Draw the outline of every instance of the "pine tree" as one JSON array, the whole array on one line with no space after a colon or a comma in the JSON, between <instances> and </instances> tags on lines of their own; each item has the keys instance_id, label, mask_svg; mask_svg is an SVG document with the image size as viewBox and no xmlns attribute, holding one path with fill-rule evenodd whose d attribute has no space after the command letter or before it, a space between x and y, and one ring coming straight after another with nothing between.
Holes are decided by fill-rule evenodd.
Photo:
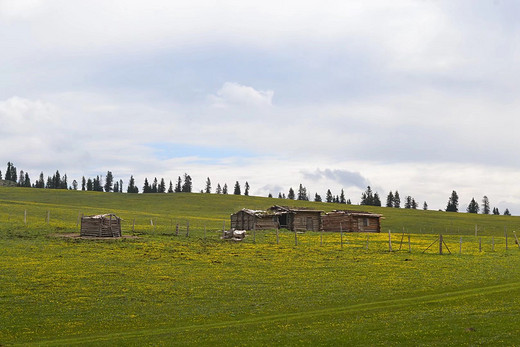
<instances>
[{"instance_id":1,"label":"pine tree","mask_svg":"<svg viewBox=\"0 0 520 347\"><path fill-rule=\"evenodd\" d=\"M490 214L490 207L489 200L487 196L484 196L482 200L482 213L488 215L486 214Z\"/></svg>"},{"instance_id":2,"label":"pine tree","mask_svg":"<svg viewBox=\"0 0 520 347\"><path fill-rule=\"evenodd\" d=\"M394 201L394 197L392 192L391 190L387 196L386 205L386 207L393 207Z\"/></svg>"},{"instance_id":3,"label":"pine tree","mask_svg":"<svg viewBox=\"0 0 520 347\"><path fill-rule=\"evenodd\" d=\"M333 201L333 196L329 188L326 193L326 202L328 203L332 203Z\"/></svg>"},{"instance_id":4,"label":"pine tree","mask_svg":"<svg viewBox=\"0 0 520 347\"><path fill-rule=\"evenodd\" d=\"M82 178L82 186L81 190L84 191L86 190L86 180L84 176ZM43 173L42 174L43 176Z\"/></svg>"},{"instance_id":5,"label":"pine tree","mask_svg":"<svg viewBox=\"0 0 520 347\"><path fill-rule=\"evenodd\" d=\"M493 215L500 215L499 209L495 207L494 209L493 207Z\"/></svg>"},{"instance_id":6,"label":"pine tree","mask_svg":"<svg viewBox=\"0 0 520 347\"><path fill-rule=\"evenodd\" d=\"M399 194L397 190L396 191L394 195L393 207L396 208L400 208L400 204L401 202Z\"/></svg>"},{"instance_id":7,"label":"pine tree","mask_svg":"<svg viewBox=\"0 0 520 347\"><path fill-rule=\"evenodd\" d=\"M137 193L138 191L136 186L135 185L135 180L133 176L134 175L131 175L127 188L127 193Z\"/></svg>"},{"instance_id":8,"label":"pine tree","mask_svg":"<svg viewBox=\"0 0 520 347\"><path fill-rule=\"evenodd\" d=\"M179 193L182 192L182 181L180 176L179 175L175 189L175 193Z\"/></svg>"},{"instance_id":9,"label":"pine tree","mask_svg":"<svg viewBox=\"0 0 520 347\"><path fill-rule=\"evenodd\" d=\"M406 196L405 201L405 203L404 208L406 209L410 209L412 204L412 200L411 196Z\"/></svg>"},{"instance_id":10,"label":"pine tree","mask_svg":"<svg viewBox=\"0 0 520 347\"><path fill-rule=\"evenodd\" d=\"M104 188L105 192L109 192L113 191L113 176L111 171L107 171Z\"/></svg>"},{"instance_id":11,"label":"pine tree","mask_svg":"<svg viewBox=\"0 0 520 347\"><path fill-rule=\"evenodd\" d=\"M155 177L151 187L151 192L154 193L158 193L158 181L156 177Z\"/></svg>"},{"instance_id":12,"label":"pine tree","mask_svg":"<svg viewBox=\"0 0 520 347\"><path fill-rule=\"evenodd\" d=\"M19 179L17 183L17 186L20 187L24 187L24 182L25 184L24 177L25 179L24 171L22 170L20 170Z\"/></svg>"},{"instance_id":13,"label":"pine tree","mask_svg":"<svg viewBox=\"0 0 520 347\"><path fill-rule=\"evenodd\" d=\"M65 173L61 180L60 187L58 188L63 189L68 189L68 182L67 184L68 179L66 174Z\"/></svg>"},{"instance_id":14,"label":"pine tree","mask_svg":"<svg viewBox=\"0 0 520 347\"><path fill-rule=\"evenodd\" d=\"M339 202L343 204L346 204L346 201L344 191L345 190L341 189L340 200Z\"/></svg>"},{"instance_id":15,"label":"pine tree","mask_svg":"<svg viewBox=\"0 0 520 347\"><path fill-rule=\"evenodd\" d=\"M166 192L171 193L175 192L174 191L173 188L173 184L171 180L170 179L168 191Z\"/></svg>"},{"instance_id":16,"label":"pine tree","mask_svg":"<svg viewBox=\"0 0 520 347\"><path fill-rule=\"evenodd\" d=\"M272 198L273 197L271 193L269 193L268 196L268 198Z\"/></svg>"},{"instance_id":17,"label":"pine tree","mask_svg":"<svg viewBox=\"0 0 520 347\"><path fill-rule=\"evenodd\" d=\"M189 193L193 192L192 191L192 180L190 176L186 172L184 175L184 182L182 186L182 192Z\"/></svg>"},{"instance_id":18,"label":"pine tree","mask_svg":"<svg viewBox=\"0 0 520 347\"><path fill-rule=\"evenodd\" d=\"M288 199L294 200L296 196L295 197L295 193L292 187L290 187L287 197L288 197Z\"/></svg>"},{"instance_id":19,"label":"pine tree","mask_svg":"<svg viewBox=\"0 0 520 347\"><path fill-rule=\"evenodd\" d=\"M511 216L511 214L508 208L507 207L503 214L505 216Z\"/></svg>"},{"instance_id":20,"label":"pine tree","mask_svg":"<svg viewBox=\"0 0 520 347\"><path fill-rule=\"evenodd\" d=\"M361 201L361 205L374 205L374 198L372 190L370 186L368 186L365 192L362 193Z\"/></svg>"},{"instance_id":21,"label":"pine tree","mask_svg":"<svg viewBox=\"0 0 520 347\"><path fill-rule=\"evenodd\" d=\"M314 201L317 202L322 202L322 200L321 196L316 193L315 196Z\"/></svg>"},{"instance_id":22,"label":"pine tree","mask_svg":"<svg viewBox=\"0 0 520 347\"><path fill-rule=\"evenodd\" d=\"M119 183L117 180L114 184L113 192L116 193L120 192L119 191Z\"/></svg>"},{"instance_id":23,"label":"pine tree","mask_svg":"<svg viewBox=\"0 0 520 347\"><path fill-rule=\"evenodd\" d=\"M222 190L222 194L228 194L228 187L226 183L225 183Z\"/></svg>"},{"instance_id":24,"label":"pine tree","mask_svg":"<svg viewBox=\"0 0 520 347\"><path fill-rule=\"evenodd\" d=\"M283 197L282 198L282 194L283 193L279 192L278 199L282 199Z\"/></svg>"},{"instance_id":25,"label":"pine tree","mask_svg":"<svg viewBox=\"0 0 520 347\"><path fill-rule=\"evenodd\" d=\"M306 189L301 183L299 186L297 200L307 200L307 194Z\"/></svg>"},{"instance_id":26,"label":"pine tree","mask_svg":"<svg viewBox=\"0 0 520 347\"><path fill-rule=\"evenodd\" d=\"M73 180L72 184L73 190L78 190L78 182L75 180Z\"/></svg>"},{"instance_id":27,"label":"pine tree","mask_svg":"<svg viewBox=\"0 0 520 347\"><path fill-rule=\"evenodd\" d=\"M217 186L216 190L216 194L222 194L222 189L220 185L220 183L218 183Z\"/></svg>"},{"instance_id":28,"label":"pine tree","mask_svg":"<svg viewBox=\"0 0 520 347\"><path fill-rule=\"evenodd\" d=\"M428 205L426 201L424 201L423 206L423 210L428 210Z\"/></svg>"},{"instance_id":29,"label":"pine tree","mask_svg":"<svg viewBox=\"0 0 520 347\"><path fill-rule=\"evenodd\" d=\"M381 204L381 201L379 196L377 192L375 192L373 198L373 204L371 205L375 206L379 206L380 208Z\"/></svg>"},{"instance_id":30,"label":"pine tree","mask_svg":"<svg viewBox=\"0 0 520 347\"><path fill-rule=\"evenodd\" d=\"M447 212L458 212L458 196L456 192L454 191L452 191L452 193L449 199L446 209Z\"/></svg>"},{"instance_id":31,"label":"pine tree","mask_svg":"<svg viewBox=\"0 0 520 347\"><path fill-rule=\"evenodd\" d=\"M473 197L469 204L467 208L467 212L470 213L475 213L475 214L479 212L479 206L477 202L476 202L474 198Z\"/></svg>"},{"instance_id":32,"label":"pine tree","mask_svg":"<svg viewBox=\"0 0 520 347\"><path fill-rule=\"evenodd\" d=\"M241 195L241 190L240 185L238 181L237 180L234 187L234 191L233 194L236 195Z\"/></svg>"},{"instance_id":33,"label":"pine tree","mask_svg":"<svg viewBox=\"0 0 520 347\"><path fill-rule=\"evenodd\" d=\"M152 191L151 187L146 177L144 182L143 189L143 193L151 193Z\"/></svg>"},{"instance_id":34,"label":"pine tree","mask_svg":"<svg viewBox=\"0 0 520 347\"><path fill-rule=\"evenodd\" d=\"M249 196L249 191L250 187L247 181L245 183L245 189L244 194L245 196Z\"/></svg>"},{"instance_id":35,"label":"pine tree","mask_svg":"<svg viewBox=\"0 0 520 347\"><path fill-rule=\"evenodd\" d=\"M351 205L352 204L350 199L347 199L347 200L346 204Z\"/></svg>"},{"instance_id":36,"label":"pine tree","mask_svg":"<svg viewBox=\"0 0 520 347\"><path fill-rule=\"evenodd\" d=\"M166 191L166 186L164 178L161 178L161 180L158 187L158 193L165 193Z\"/></svg>"},{"instance_id":37,"label":"pine tree","mask_svg":"<svg viewBox=\"0 0 520 347\"><path fill-rule=\"evenodd\" d=\"M0 180L2 180L2 171L0 171Z\"/></svg>"},{"instance_id":38,"label":"pine tree","mask_svg":"<svg viewBox=\"0 0 520 347\"><path fill-rule=\"evenodd\" d=\"M211 192L211 181L209 177L207 177L205 192L205 193L210 194Z\"/></svg>"},{"instance_id":39,"label":"pine tree","mask_svg":"<svg viewBox=\"0 0 520 347\"><path fill-rule=\"evenodd\" d=\"M412 198L411 204L411 208L413 209L417 209L418 207L418 203L415 201L416 200Z\"/></svg>"},{"instance_id":40,"label":"pine tree","mask_svg":"<svg viewBox=\"0 0 520 347\"><path fill-rule=\"evenodd\" d=\"M87 191L91 191L95 190L93 188L93 182L91 178L88 178L86 186Z\"/></svg>"}]
</instances>

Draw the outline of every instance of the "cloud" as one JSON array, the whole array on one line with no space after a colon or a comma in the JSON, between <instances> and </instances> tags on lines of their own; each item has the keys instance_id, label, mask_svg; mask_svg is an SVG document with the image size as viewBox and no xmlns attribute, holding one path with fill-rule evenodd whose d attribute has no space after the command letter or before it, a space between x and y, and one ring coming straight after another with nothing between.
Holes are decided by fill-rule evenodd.
<instances>
[{"instance_id":1,"label":"cloud","mask_svg":"<svg viewBox=\"0 0 520 347\"><path fill-rule=\"evenodd\" d=\"M335 169L327 169L323 170L317 169L313 172L302 171L303 178L313 181L318 181L322 179L330 180L341 184L346 187L356 187L362 189L366 188L369 184L367 179L358 172L353 172L345 170Z\"/></svg>"},{"instance_id":2,"label":"cloud","mask_svg":"<svg viewBox=\"0 0 520 347\"><path fill-rule=\"evenodd\" d=\"M274 92L270 90L264 91L260 91L253 88L254 87L246 86L232 82L227 82L217 91L216 95L211 95L210 99L214 107L224 108L230 106L272 106L272 99Z\"/></svg>"}]
</instances>

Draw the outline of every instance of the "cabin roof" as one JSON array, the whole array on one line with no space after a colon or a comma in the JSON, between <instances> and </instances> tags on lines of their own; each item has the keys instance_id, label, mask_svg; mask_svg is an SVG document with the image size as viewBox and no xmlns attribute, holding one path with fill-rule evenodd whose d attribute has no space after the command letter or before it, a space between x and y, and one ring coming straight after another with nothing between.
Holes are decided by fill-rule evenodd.
<instances>
[{"instance_id":1,"label":"cabin roof","mask_svg":"<svg viewBox=\"0 0 520 347\"><path fill-rule=\"evenodd\" d=\"M326 214L343 214L347 215L365 217L380 218L384 215L363 211L347 210L334 210Z\"/></svg>"}]
</instances>

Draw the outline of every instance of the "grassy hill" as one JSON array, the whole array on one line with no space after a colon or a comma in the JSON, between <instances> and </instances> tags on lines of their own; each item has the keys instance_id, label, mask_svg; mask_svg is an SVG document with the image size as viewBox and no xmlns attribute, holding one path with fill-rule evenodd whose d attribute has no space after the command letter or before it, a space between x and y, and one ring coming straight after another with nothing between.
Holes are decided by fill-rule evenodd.
<instances>
[{"instance_id":1,"label":"grassy hill","mask_svg":"<svg viewBox=\"0 0 520 347\"><path fill-rule=\"evenodd\" d=\"M219 239L223 219L229 227L229 214L243 207L262 209L275 204L287 204L287 200L227 195L183 194L138 195L15 188L2 187L0 193L0 345L49 346L94 345L492 345L510 345L520 340L517 324L520 299L520 249L511 242L506 251L503 236L504 227L511 233L520 221L518 217L451 214L441 212L367 207L362 209L384 214L383 229L393 229L393 252L389 252L388 234L347 234L341 242L339 233L306 233L298 235L298 246L293 233L281 231L278 244L274 231L257 231L255 244L251 235L242 243L225 242ZM77 215L113 212L123 217L126 234L130 233L135 218L135 233L139 238L96 241L59 237L63 233L77 232ZM434 234L447 229L446 241L453 254L441 256L433 249L423 252L437 238ZM291 201L291 205L332 210L346 205ZM184 227L189 219L191 235L174 236L172 225L179 223ZM400 243L403 226L412 233L410 246ZM463 239L462 254L458 253L459 232ZM479 228L479 238L474 237L475 223ZM482 250L476 242L482 239Z\"/></svg>"},{"instance_id":2,"label":"grassy hill","mask_svg":"<svg viewBox=\"0 0 520 347\"><path fill-rule=\"evenodd\" d=\"M282 199L244 196L189 193L161 194L126 194L57 190L0 187L0 221L10 219L14 221L23 221L26 212L28 223L43 223L49 210L52 223L57 223L63 228L74 229L80 212L86 215L113 212L124 219L123 230L131 230L135 218L136 228L144 232L150 229L152 219L159 230L168 230L172 224L184 224L189 220L191 229L200 231L205 227L212 229L221 229L224 220L229 227L229 215L243 208L265 209L275 204L314 208L319 210L330 211L336 209L348 209L363 210L383 214L382 230L397 232L420 233L473 235L477 225L479 235L503 235L504 229L511 231L520 227L520 217L508 216L482 215L378 207L296 201Z\"/></svg>"}]
</instances>

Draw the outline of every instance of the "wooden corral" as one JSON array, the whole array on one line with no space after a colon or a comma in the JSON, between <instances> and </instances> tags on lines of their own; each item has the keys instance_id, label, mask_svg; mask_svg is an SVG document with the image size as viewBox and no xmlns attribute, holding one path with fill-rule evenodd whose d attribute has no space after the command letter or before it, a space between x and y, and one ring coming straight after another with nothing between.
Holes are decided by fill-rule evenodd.
<instances>
[{"instance_id":1,"label":"wooden corral","mask_svg":"<svg viewBox=\"0 0 520 347\"><path fill-rule=\"evenodd\" d=\"M268 213L277 217L278 223L280 228L284 228L293 231L320 231L322 226L321 215L323 211L303 208L294 208L275 205L268 209Z\"/></svg>"},{"instance_id":2,"label":"wooden corral","mask_svg":"<svg viewBox=\"0 0 520 347\"><path fill-rule=\"evenodd\" d=\"M278 221L277 217L264 211L245 209L243 209L231 215L231 228L237 230L252 230L254 229L259 230L276 229L278 225Z\"/></svg>"},{"instance_id":3,"label":"wooden corral","mask_svg":"<svg viewBox=\"0 0 520 347\"><path fill-rule=\"evenodd\" d=\"M380 220L383 215L366 212L343 210L336 210L322 215L323 231L331 231L338 232L341 230L347 232L380 232L381 230Z\"/></svg>"},{"instance_id":4,"label":"wooden corral","mask_svg":"<svg viewBox=\"0 0 520 347\"><path fill-rule=\"evenodd\" d=\"M114 214L102 214L104 215L85 216L81 218L81 223L80 236L89 237L122 237L121 228L121 219Z\"/></svg>"}]
</instances>

